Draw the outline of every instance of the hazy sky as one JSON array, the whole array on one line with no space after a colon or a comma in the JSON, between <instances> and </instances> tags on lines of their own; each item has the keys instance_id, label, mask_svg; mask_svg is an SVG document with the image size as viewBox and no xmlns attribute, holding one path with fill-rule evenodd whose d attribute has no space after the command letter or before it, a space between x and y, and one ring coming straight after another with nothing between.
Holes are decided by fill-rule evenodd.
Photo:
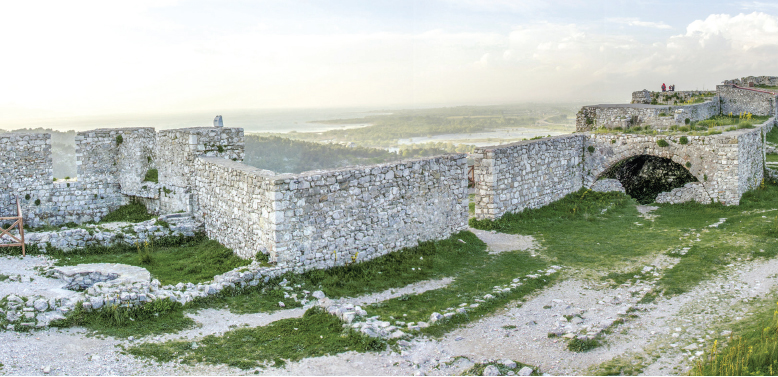
<instances>
[{"instance_id":1,"label":"hazy sky","mask_svg":"<svg viewBox=\"0 0 778 377\"><path fill-rule=\"evenodd\" d=\"M24 1L0 0L3 57L0 61L0 121L52 115L73 115L265 108L442 105L584 100L628 100L630 91L659 88L662 82L676 85L678 90L713 87L722 80L747 75L778 75L778 4L765 2L709 1L511 1L507 0L353 1L85 1Z\"/></svg>"}]
</instances>

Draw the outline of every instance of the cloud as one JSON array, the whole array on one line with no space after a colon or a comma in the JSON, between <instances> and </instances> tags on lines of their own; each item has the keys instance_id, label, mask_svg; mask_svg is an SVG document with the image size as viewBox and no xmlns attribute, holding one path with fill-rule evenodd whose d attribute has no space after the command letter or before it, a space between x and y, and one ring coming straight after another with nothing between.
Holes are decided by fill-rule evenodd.
<instances>
[{"instance_id":1,"label":"cloud","mask_svg":"<svg viewBox=\"0 0 778 377\"><path fill-rule=\"evenodd\" d=\"M641 21L637 18L608 18L607 21L619 24L624 24L629 26L633 26L646 27L660 29L672 29L672 27L662 22L655 22Z\"/></svg>"},{"instance_id":2,"label":"cloud","mask_svg":"<svg viewBox=\"0 0 778 377\"><path fill-rule=\"evenodd\" d=\"M440 103L456 104L612 98L626 102L631 91L657 87L663 82L678 84L679 90L714 85L722 80L748 75L775 74L774 62L778 52L778 17L760 12L734 15L716 14L689 23L684 32L651 40L640 34L606 32L596 24L563 22L533 22L503 32L485 31L452 32L443 28L416 32L376 31L360 33L292 33L260 19L250 28L218 28L202 33L209 25L183 25L156 12L150 3L94 2L56 5L39 12L40 5L17 2L0 4L0 12L18 15L0 25L0 34L14 36L3 41L7 58L0 62L0 108L13 106L85 113L99 112L179 111L246 108L337 106L379 106ZM626 18L609 21L637 27L665 28L664 24ZM492 1L492 6L508 6L508 2Z\"/></svg>"}]
</instances>

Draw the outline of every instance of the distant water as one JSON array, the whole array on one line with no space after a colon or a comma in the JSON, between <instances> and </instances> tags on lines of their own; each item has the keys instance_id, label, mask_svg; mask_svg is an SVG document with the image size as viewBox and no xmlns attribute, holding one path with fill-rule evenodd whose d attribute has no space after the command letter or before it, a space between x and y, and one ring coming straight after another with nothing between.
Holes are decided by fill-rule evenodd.
<instances>
[{"instance_id":1,"label":"distant water","mask_svg":"<svg viewBox=\"0 0 778 377\"><path fill-rule=\"evenodd\" d=\"M278 110L247 110L200 113L160 114L149 114L58 118L19 122L3 122L0 118L0 129L9 130L23 128L49 128L62 131L72 130L81 131L99 128L153 127L158 130L193 127L212 127L214 117L222 114L224 127L241 127L248 133L254 132L263 133L320 132L333 129L339 129L363 127L369 124L353 124L343 125L308 123L312 121L355 118L378 114L369 109L300 109Z\"/></svg>"}]
</instances>

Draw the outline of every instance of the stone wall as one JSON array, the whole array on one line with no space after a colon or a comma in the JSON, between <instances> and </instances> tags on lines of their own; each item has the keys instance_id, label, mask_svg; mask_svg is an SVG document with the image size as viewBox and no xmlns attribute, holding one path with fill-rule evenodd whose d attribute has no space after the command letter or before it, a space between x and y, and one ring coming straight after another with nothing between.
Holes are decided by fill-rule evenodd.
<instances>
[{"instance_id":1,"label":"stone wall","mask_svg":"<svg viewBox=\"0 0 778 377\"><path fill-rule=\"evenodd\" d=\"M234 161L217 158L202 157L195 160L195 195L198 200L194 216L205 224L206 235L233 249L235 253L243 258L253 257L259 252L270 254L271 258L275 258L277 237L276 228L279 214L277 202L282 195L275 187L282 181L276 182L275 173L253 167Z\"/></svg>"},{"instance_id":2,"label":"stone wall","mask_svg":"<svg viewBox=\"0 0 778 377\"><path fill-rule=\"evenodd\" d=\"M153 213L191 212L194 159L198 156L206 155L239 160L243 158L243 130L235 128L196 128L162 131L158 136L152 128L120 128L116 129L100 129L78 132L75 138L76 148L77 177L66 180L53 181L50 134L0 134L0 166L2 174L0 185L0 215L16 215L14 194L19 194L26 225L33 227L71 222L80 223L98 220L133 198L142 200ZM144 181L147 172L156 167L161 160L159 183Z\"/></svg>"},{"instance_id":3,"label":"stone wall","mask_svg":"<svg viewBox=\"0 0 778 377\"><path fill-rule=\"evenodd\" d=\"M643 89L645 90L633 92L632 97L631 104L652 104L681 105L695 97L700 96L712 97L716 95L716 91L702 91L698 90L688 91L668 91L664 92L658 91L650 91Z\"/></svg>"},{"instance_id":4,"label":"stone wall","mask_svg":"<svg viewBox=\"0 0 778 377\"><path fill-rule=\"evenodd\" d=\"M738 190L741 195L750 190L758 188L764 178L765 164L765 138L767 133L771 131L775 124L775 117L771 119L751 130L747 129L732 132L737 133L738 153L738 165L739 173Z\"/></svg>"},{"instance_id":5,"label":"stone wall","mask_svg":"<svg viewBox=\"0 0 778 377\"><path fill-rule=\"evenodd\" d=\"M584 106L578 113L576 117L576 132L592 131L602 127L609 129L626 129L637 126L643 127L648 126L655 129L667 129L674 125L684 125L687 118L691 121L703 120L719 114L719 99L715 97L711 100L698 104L682 106L652 105L639 104L623 105L619 104L607 105Z\"/></svg>"},{"instance_id":6,"label":"stone wall","mask_svg":"<svg viewBox=\"0 0 778 377\"><path fill-rule=\"evenodd\" d=\"M41 205L46 205L52 185L51 134L18 133L0 134L0 217L16 216L16 203L14 194L18 194L22 205L23 212L30 215L25 216L25 222L37 223L42 212ZM38 205L34 205L36 200L44 202ZM29 199L24 198L29 194Z\"/></svg>"},{"instance_id":7,"label":"stone wall","mask_svg":"<svg viewBox=\"0 0 778 377\"><path fill-rule=\"evenodd\" d=\"M188 128L158 131L157 144L156 165L158 169L160 190L159 213L165 213L181 211L188 212L192 211L195 200L191 197L194 184L194 168L196 158L200 156L218 157L238 161L242 161L244 157L244 134L242 128L223 128L204 127L200 128Z\"/></svg>"},{"instance_id":8,"label":"stone wall","mask_svg":"<svg viewBox=\"0 0 778 377\"><path fill-rule=\"evenodd\" d=\"M630 157L645 155L667 158L685 167L704 187L710 198L728 205L739 203L740 194L737 187L738 175L737 161L738 153L737 136L729 132L721 135L703 136L684 136L688 143L682 144L681 135L666 136L662 135L608 134L589 134L587 138L587 150L584 166L585 171L584 186L589 187L611 167ZM659 139L669 143L666 147L658 146ZM588 146L592 146L594 150L589 153Z\"/></svg>"},{"instance_id":9,"label":"stone wall","mask_svg":"<svg viewBox=\"0 0 778 377\"><path fill-rule=\"evenodd\" d=\"M722 83L731 85L748 86L751 81L756 85L774 86L778 86L778 77L774 76L748 76L742 78L730 80L726 80Z\"/></svg>"},{"instance_id":10,"label":"stone wall","mask_svg":"<svg viewBox=\"0 0 778 377\"><path fill-rule=\"evenodd\" d=\"M498 218L507 212L519 212L526 208L537 208L553 202L582 187L582 166L586 136L581 134L571 134L562 136L526 141L495 147L477 148L473 154L475 161L475 215L477 219Z\"/></svg>"},{"instance_id":11,"label":"stone wall","mask_svg":"<svg viewBox=\"0 0 778 377\"><path fill-rule=\"evenodd\" d=\"M197 159L195 173L198 216L205 224L206 233L245 258L253 257L257 252L266 252L281 266L293 267L298 271L342 265L374 258L427 240L442 239L467 227L467 200L466 159L464 155L456 154L438 157L343 169L279 175L223 159L203 157Z\"/></svg>"},{"instance_id":12,"label":"stone wall","mask_svg":"<svg viewBox=\"0 0 778 377\"><path fill-rule=\"evenodd\" d=\"M443 239L458 231L466 229L468 220L467 169L466 155L453 154L444 156L343 169L278 176L276 180L284 179L277 187L283 196L279 201L276 230L280 236L276 247L276 251L285 250L283 254L279 253L279 263L300 268L322 268L369 260L406 247L416 246L418 242Z\"/></svg>"},{"instance_id":13,"label":"stone wall","mask_svg":"<svg viewBox=\"0 0 778 377\"><path fill-rule=\"evenodd\" d=\"M118 154L116 158L118 171L118 182L120 186L120 192L124 195L148 198L158 198L159 194L156 183L152 182L144 181L145 176L150 170L155 168L156 133L154 128L128 128L119 130L122 137L122 143L118 145Z\"/></svg>"},{"instance_id":14,"label":"stone wall","mask_svg":"<svg viewBox=\"0 0 778 377\"><path fill-rule=\"evenodd\" d=\"M765 91L757 89L746 88L742 88L731 85L718 85L717 90L722 98L721 105L721 114L731 114L736 115L742 113L749 113L762 116L776 116L776 96L775 92Z\"/></svg>"}]
</instances>

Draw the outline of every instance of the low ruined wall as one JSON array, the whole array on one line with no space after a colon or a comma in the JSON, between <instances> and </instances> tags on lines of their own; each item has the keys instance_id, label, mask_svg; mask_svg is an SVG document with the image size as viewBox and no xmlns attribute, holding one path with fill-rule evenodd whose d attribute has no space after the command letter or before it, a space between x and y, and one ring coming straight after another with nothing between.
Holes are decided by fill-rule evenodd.
<instances>
[{"instance_id":1,"label":"low ruined wall","mask_svg":"<svg viewBox=\"0 0 778 377\"><path fill-rule=\"evenodd\" d=\"M606 105L584 106L578 113L576 119L576 132L592 131L602 127L609 129L621 128L626 129L636 126L649 126L655 129L666 129L674 125L684 125L687 118L691 121L700 121L719 114L719 100L715 96L712 100L693 105L677 106L642 105L638 104L632 105Z\"/></svg>"},{"instance_id":2,"label":"low ruined wall","mask_svg":"<svg viewBox=\"0 0 778 377\"><path fill-rule=\"evenodd\" d=\"M134 198L143 201L153 213L191 212L193 202L191 188L195 182L190 178L196 157L202 155L238 160L243 158L243 130L239 128L196 128L162 131L159 136L152 128L116 128L78 132L75 138L76 148L77 177L66 180L53 181L50 134L0 134L0 179L0 215L16 215L14 193L19 195L26 225L34 227L72 222L79 223L98 220ZM147 172L159 165L159 183L144 181Z\"/></svg>"},{"instance_id":3,"label":"low ruined wall","mask_svg":"<svg viewBox=\"0 0 778 377\"><path fill-rule=\"evenodd\" d=\"M778 77L774 76L748 76L746 77L730 80L725 80L724 84L736 85L741 86L748 86L751 81L756 85L774 86L778 86Z\"/></svg>"},{"instance_id":4,"label":"low ruined wall","mask_svg":"<svg viewBox=\"0 0 778 377\"><path fill-rule=\"evenodd\" d=\"M651 104L655 102L655 104L677 105L681 105L685 102L695 97L702 95L712 97L716 94L714 91L702 91L698 90L688 91L668 91L664 92L658 91L650 91L643 89L645 90L633 92L632 97L631 104Z\"/></svg>"},{"instance_id":5,"label":"low ruined wall","mask_svg":"<svg viewBox=\"0 0 778 377\"><path fill-rule=\"evenodd\" d=\"M738 88L732 85L718 85L717 90L722 98L721 105L721 114L731 114L735 115L743 113L750 113L754 115L765 116L775 116L776 95L771 92L756 89Z\"/></svg>"},{"instance_id":6,"label":"low ruined wall","mask_svg":"<svg viewBox=\"0 0 778 377\"><path fill-rule=\"evenodd\" d=\"M281 265L301 270L330 267L366 260L428 240L441 239L467 227L466 156L457 154L432 158L334 170L279 175L223 159L203 157L197 159L195 172L198 215L205 224L206 233L245 258L252 257L258 252L266 252Z\"/></svg>"},{"instance_id":7,"label":"low ruined wall","mask_svg":"<svg viewBox=\"0 0 778 377\"><path fill-rule=\"evenodd\" d=\"M558 200L570 193L582 188L582 161L585 147L584 143L585 135L573 134L535 140L525 141L501 146L476 149L473 154L475 159L475 216L479 219L496 219L509 212L519 212L526 208L537 208Z\"/></svg>"}]
</instances>

